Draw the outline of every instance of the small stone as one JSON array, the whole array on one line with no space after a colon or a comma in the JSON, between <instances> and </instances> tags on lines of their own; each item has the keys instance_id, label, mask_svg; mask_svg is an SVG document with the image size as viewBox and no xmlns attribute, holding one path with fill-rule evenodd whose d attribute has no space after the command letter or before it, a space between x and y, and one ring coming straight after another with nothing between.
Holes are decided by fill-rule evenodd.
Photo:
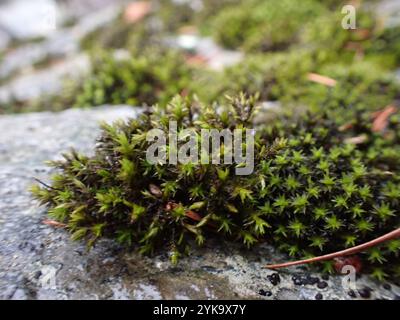
<instances>
[{"instance_id":1,"label":"small stone","mask_svg":"<svg viewBox=\"0 0 400 320\"><path fill-rule=\"evenodd\" d=\"M292 280L294 284L299 286L303 284L303 282L301 278L302 277L294 276L293 275Z\"/></svg>"},{"instance_id":2,"label":"small stone","mask_svg":"<svg viewBox=\"0 0 400 320\"><path fill-rule=\"evenodd\" d=\"M280 277L278 273L273 273L275 274L269 275L268 274L267 278L271 283L272 284L275 286L279 284L280 282Z\"/></svg>"},{"instance_id":3,"label":"small stone","mask_svg":"<svg viewBox=\"0 0 400 320\"><path fill-rule=\"evenodd\" d=\"M321 293L317 293L319 294L316 294L315 299L318 300L322 300L323 299L323 295Z\"/></svg>"},{"instance_id":4,"label":"small stone","mask_svg":"<svg viewBox=\"0 0 400 320\"><path fill-rule=\"evenodd\" d=\"M329 284L325 281L320 281L322 282L318 282L317 287L320 289L325 289L328 285Z\"/></svg>"}]
</instances>

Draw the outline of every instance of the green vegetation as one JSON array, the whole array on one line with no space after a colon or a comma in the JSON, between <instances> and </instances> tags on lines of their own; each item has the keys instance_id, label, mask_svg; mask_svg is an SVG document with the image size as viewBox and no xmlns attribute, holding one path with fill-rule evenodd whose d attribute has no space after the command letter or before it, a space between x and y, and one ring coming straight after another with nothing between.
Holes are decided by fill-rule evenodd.
<instances>
[{"instance_id":1,"label":"green vegetation","mask_svg":"<svg viewBox=\"0 0 400 320\"><path fill-rule=\"evenodd\" d=\"M341 26L341 1L293 0L204 0L201 8L194 7L192 2L154 1L150 13L135 23L125 22L122 14L112 24L94 31L82 40L81 48L92 55L91 72L76 83L69 82L62 93L31 103L12 103L1 108L6 111L59 110L73 106L84 107L106 104L155 105L137 119L104 126L95 155L90 157L73 152L65 155L65 160L51 163L57 169L50 185L32 187L34 195L48 207L51 218L66 224L74 240L86 239L91 247L101 237L112 238L145 254L167 250L175 264L181 254L187 253L194 240L200 246L210 237L223 237L250 247L266 240L292 257L310 257L344 249L370 240L399 227L400 175L400 115L396 113L387 118L387 127L376 131L373 127L375 112L400 99L400 87L392 72L400 66L400 27L384 28L373 12L357 8L357 30L344 30ZM144 159L147 148L146 133L153 128L166 129L171 118L178 122L179 131L190 128L199 133L202 128L228 129L257 127L255 154L255 172L249 176L234 175L235 165L206 165L195 163L172 165L151 165ZM212 37L220 46L245 53L243 62L219 72L210 71L206 67L194 67L187 62L197 53L172 48L173 39L187 25L191 33ZM400 279L399 251L400 243L397 239L362 254L365 271L380 279ZM265 101L279 102L280 110L266 113L256 106ZM328 77L331 85L310 81L310 73ZM240 92L247 93L226 101L225 95L236 96ZM322 267L327 271L332 270L332 264L328 262ZM195 93L200 99L189 100Z\"/></svg>"},{"instance_id":2,"label":"green vegetation","mask_svg":"<svg viewBox=\"0 0 400 320\"><path fill-rule=\"evenodd\" d=\"M76 97L76 106L93 106L105 104L122 104L126 103L134 106L146 104L167 103L176 93L180 93L187 89L193 80L193 71L185 64L184 59L179 53L169 50L157 50L153 49L145 52L140 55L136 55L129 57L116 58L110 53L97 54L92 64L92 71L89 77L83 81L82 86Z\"/></svg>"},{"instance_id":3,"label":"green vegetation","mask_svg":"<svg viewBox=\"0 0 400 320\"><path fill-rule=\"evenodd\" d=\"M397 155L400 151L400 115L393 116L384 135L371 132L371 121L359 120L345 131L324 112L292 118L281 115L269 124L258 127L255 144L255 172L248 176L236 176L234 170L236 165L191 163L176 165L156 165L146 162L146 151L150 143L146 141L146 132L155 127L167 131L170 119L178 121L178 132L189 128L200 134L201 128L227 129L252 128L257 112L255 98L246 99L243 95L224 103L218 111L211 105L176 97L166 107L156 106L136 120L103 126L103 133L96 148L95 156L89 157L73 152L64 156L64 160L51 163L59 171L53 176L51 186L33 187L33 193L41 202L49 207L49 216L66 224L74 240L85 238L91 247L99 237L109 237L147 254L168 249L174 263L181 254L188 252L193 239L201 246L210 236L220 236L250 247L261 241L272 243L291 256L308 257L341 249L370 240L400 226L398 211L400 198L400 162ZM398 278L399 242L393 241L363 254L367 271L380 278L386 275ZM366 137L361 144L352 144L349 139L362 134Z\"/></svg>"}]
</instances>

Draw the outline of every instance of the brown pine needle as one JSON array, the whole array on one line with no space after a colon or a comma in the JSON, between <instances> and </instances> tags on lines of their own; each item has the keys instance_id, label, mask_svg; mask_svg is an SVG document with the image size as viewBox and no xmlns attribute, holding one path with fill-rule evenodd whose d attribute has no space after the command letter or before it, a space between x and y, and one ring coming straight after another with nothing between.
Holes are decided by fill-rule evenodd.
<instances>
[{"instance_id":1,"label":"brown pine needle","mask_svg":"<svg viewBox=\"0 0 400 320\"><path fill-rule=\"evenodd\" d=\"M332 87L336 86L337 82L337 81L331 78L321 75L314 73L309 73L307 77L308 79L308 80L327 86Z\"/></svg>"},{"instance_id":2,"label":"brown pine needle","mask_svg":"<svg viewBox=\"0 0 400 320\"><path fill-rule=\"evenodd\" d=\"M54 220L45 219L44 221L43 219L43 224L45 224L52 227L59 228L63 228L67 227L67 225L63 223L58 222Z\"/></svg>"},{"instance_id":3,"label":"brown pine needle","mask_svg":"<svg viewBox=\"0 0 400 320\"><path fill-rule=\"evenodd\" d=\"M397 108L394 106L390 105L383 109L384 110L378 112L373 115L374 119L372 126L372 131L375 132L381 132L385 130L388 124L389 118L391 115L397 112Z\"/></svg>"},{"instance_id":4,"label":"brown pine needle","mask_svg":"<svg viewBox=\"0 0 400 320\"><path fill-rule=\"evenodd\" d=\"M384 242L398 238L400 238L400 228L395 230L380 237L373 240L357 246L344 250L329 254L308 259L290 262L279 264L269 265L265 266L266 268L273 269L285 268L286 267L305 264L313 263L322 261L331 260L335 258L351 255L358 253Z\"/></svg>"}]
</instances>

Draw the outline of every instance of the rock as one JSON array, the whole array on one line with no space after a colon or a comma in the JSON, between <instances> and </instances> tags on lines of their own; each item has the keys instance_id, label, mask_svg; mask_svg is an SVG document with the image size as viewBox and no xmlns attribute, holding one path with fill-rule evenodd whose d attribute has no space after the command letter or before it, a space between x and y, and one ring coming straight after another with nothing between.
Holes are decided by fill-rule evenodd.
<instances>
[{"instance_id":1,"label":"rock","mask_svg":"<svg viewBox=\"0 0 400 320\"><path fill-rule=\"evenodd\" d=\"M67 151L71 147L88 154L92 153L95 139L99 132L98 124L100 120L114 121L118 118L134 117L140 109L123 106L106 106L87 110L74 109L58 113L51 112L0 116L0 204L0 299L196 299L232 299L236 298L257 299L351 299L348 288L342 288L342 276L331 276L325 280L328 284L322 291L310 280L321 276L315 272L311 272L298 267L278 271L280 282L268 279L278 280L277 272L263 268L267 264L289 259L264 243L250 251L244 250L242 246L211 238L203 248L194 248L190 256L182 258L177 267L171 265L166 254L161 253L153 257L143 257L132 251L128 251L110 240L102 240L88 253L83 242L72 242L66 230L53 228L42 223L47 211L31 199L28 189L35 177L47 183L51 172L42 162L59 159L61 152ZM357 291L369 288L370 299L394 299L400 292L400 288L391 282L391 290L384 289L383 285L362 275L357 281L354 298L363 299ZM292 282L292 276L305 280L298 287Z\"/></svg>"},{"instance_id":2,"label":"rock","mask_svg":"<svg viewBox=\"0 0 400 320\"><path fill-rule=\"evenodd\" d=\"M40 62L46 59L57 58L57 59L64 58L79 53L80 41L84 36L100 27L105 25L117 17L123 4L117 2L81 17L79 21L72 27L58 29L46 38L37 43L27 43L5 54L0 63L0 80L22 72L30 68L36 63Z\"/></svg>"},{"instance_id":3,"label":"rock","mask_svg":"<svg viewBox=\"0 0 400 320\"><path fill-rule=\"evenodd\" d=\"M6 103L13 100L22 101L32 100L38 98L42 95L56 94L62 90L63 82L66 77L73 79L77 79L81 75L85 73L89 70L90 66L89 57L85 54L80 54L55 64L45 69L18 77L0 88L0 103Z\"/></svg>"},{"instance_id":4,"label":"rock","mask_svg":"<svg viewBox=\"0 0 400 320\"><path fill-rule=\"evenodd\" d=\"M0 27L7 30L15 39L26 39L45 36L55 32L58 12L58 7L56 1L52 0L37 0L33 1L25 0L14 0L3 3L0 7Z\"/></svg>"},{"instance_id":5,"label":"rock","mask_svg":"<svg viewBox=\"0 0 400 320\"><path fill-rule=\"evenodd\" d=\"M227 67L234 65L243 60L244 56L242 52L223 49L210 38L206 37L201 37L196 34L190 33L182 34L168 40L171 45L181 48L191 53L195 53L195 57L202 63L212 70L220 71Z\"/></svg>"},{"instance_id":6,"label":"rock","mask_svg":"<svg viewBox=\"0 0 400 320\"><path fill-rule=\"evenodd\" d=\"M4 30L3 31L0 27L0 53L5 50L8 46L11 40L11 38L9 34Z\"/></svg>"},{"instance_id":7,"label":"rock","mask_svg":"<svg viewBox=\"0 0 400 320\"><path fill-rule=\"evenodd\" d=\"M384 0L376 3L371 4L373 8L374 11L380 16L384 23L386 27L395 27L400 25L400 2L397 0Z\"/></svg>"}]
</instances>

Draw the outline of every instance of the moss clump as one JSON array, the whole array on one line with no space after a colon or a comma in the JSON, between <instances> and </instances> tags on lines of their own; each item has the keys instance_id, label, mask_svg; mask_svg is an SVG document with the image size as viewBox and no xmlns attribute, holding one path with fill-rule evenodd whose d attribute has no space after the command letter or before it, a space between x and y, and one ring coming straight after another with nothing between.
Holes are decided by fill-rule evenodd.
<instances>
[{"instance_id":1,"label":"moss clump","mask_svg":"<svg viewBox=\"0 0 400 320\"><path fill-rule=\"evenodd\" d=\"M279 101L289 110L296 110L303 109L317 111L322 108L327 111L341 123L353 119L356 112L377 110L382 108L400 97L400 90L398 84L393 75L384 71L376 63L364 61L348 63L336 60L334 54L311 50L295 50L285 53L280 53L256 55L252 55L240 64L226 69L222 74L215 77L215 84L206 92L215 99L227 92L231 94L235 92L243 91L250 94L261 93L261 101ZM333 87L328 87L308 80L308 73L317 73L334 79L338 83Z\"/></svg>"},{"instance_id":2,"label":"moss clump","mask_svg":"<svg viewBox=\"0 0 400 320\"><path fill-rule=\"evenodd\" d=\"M193 70L186 65L183 57L177 52L171 50L155 49L145 51L141 54L134 54L128 57L116 58L113 53L98 53L93 57L91 74L88 77L82 80L82 87L77 89L75 93L76 99L75 105L80 107L83 106L94 106L104 104L120 104L125 103L136 106L138 105L159 103L164 104L173 96L188 88L193 79Z\"/></svg>"},{"instance_id":3,"label":"moss clump","mask_svg":"<svg viewBox=\"0 0 400 320\"><path fill-rule=\"evenodd\" d=\"M298 40L301 33L307 23L314 18L322 14L326 9L316 1L310 0L302 1L300 6L297 1L293 0L274 1L272 0L263 1L257 0L244 1L239 5L229 7L222 11L214 18L213 27L213 34L216 40L226 47L231 49L242 48L247 51L258 51L281 50L286 48Z\"/></svg>"},{"instance_id":4,"label":"moss clump","mask_svg":"<svg viewBox=\"0 0 400 320\"><path fill-rule=\"evenodd\" d=\"M255 138L255 171L249 176L235 176L236 165L190 163L174 165L154 165L146 162L146 151L150 143L146 141L146 133L155 127L167 131L169 120L177 120L179 131L190 128L199 134L202 128L228 129L251 128L257 111L255 99L242 96L226 102L218 108L178 97L174 98L166 107L155 107L138 119L104 126L93 157L89 157L73 152L64 156L64 160L51 163L59 171L53 176L51 186L33 187L33 193L42 203L48 205L50 217L66 224L74 239L86 238L91 246L100 237L114 238L128 246L138 247L143 254L166 249L170 252L172 261L176 262L180 254L190 251L191 239L195 239L200 246L210 236L217 234L233 241L240 241L249 247L261 241L267 241L293 256L308 257L343 249L372 239L400 226L399 215L400 187L400 162L397 155L400 150L400 115L394 115L384 135L371 133L370 122L363 121L361 117L346 131L340 130L337 124L323 113L296 119L281 117L257 130ZM398 240L363 254L367 271L380 278L388 276L398 277L400 244ZM362 144L352 145L347 139L361 134L366 137Z\"/></svg>"}]
</instances>

